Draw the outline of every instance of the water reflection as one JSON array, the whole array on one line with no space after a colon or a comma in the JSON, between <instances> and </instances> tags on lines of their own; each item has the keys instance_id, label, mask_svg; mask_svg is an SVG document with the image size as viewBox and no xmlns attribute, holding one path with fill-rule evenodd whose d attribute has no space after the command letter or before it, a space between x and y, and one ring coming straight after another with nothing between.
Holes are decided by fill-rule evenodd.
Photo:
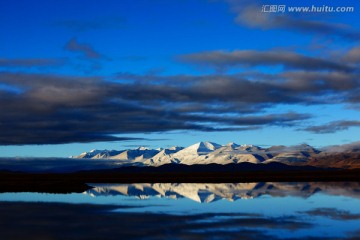
<instances>
[{"instance_id":1,"label":"water reflection","mask_svg":"<svg viewBox=\"0 0 360 240\"><path fill-rule=\"evenodd\" d=\"M108 213L114 206L93 205L95 206L84 205L37 203L7 203L0 205L1 217L6 220L0 226L0 239L125 239L265 239L279 239L275 233L283 231L284 237L302 230L306 231L313 227L312 223L296 219L291 216L275 217L269 218L265 215L236 213L230 214L215 214L211 213L205 214L177 215L162 213Z\"/></svg>"},{"instance_id":2,"label":"water reflection","mask_svg":"<svg viewBox=\"0 0 360 240\"><path fill-rule=\"evenodd\" d=\"M134 196L140 199L146 199L154 196L162 198L168 198L172 199L187 198L197 202L208 203L224 199L231 201L235 201L239 199L250 199L259 197L264 195L268 195L274 197L278 197L293 196L307 198L319 192L328 195L346 196L354 198L360 198L360 183L354 182L336 182L330 183L312 182L308 183L284 182L265 182L261 183L234 183L212 184L182 183L152 183L134 184L89 184L94 187L85 193L94 196L114 196L118 195L129 196Z\"/></svg>"},{"instance_id":3,"label":"water reflection","mask_svg":"<svg viewBox=\"0 0 360 240\"><path fill-rule=\"evenodd\" d=\"M0 239L166 239L350 239L360 239L360 183L350 182L322 183L318 182L304 183L293 183L266 182L260 183L191 184L185 183L101 184L91 184L94 188L81 194L0 193L0 221Z\"/></svg>"}]
</instances>

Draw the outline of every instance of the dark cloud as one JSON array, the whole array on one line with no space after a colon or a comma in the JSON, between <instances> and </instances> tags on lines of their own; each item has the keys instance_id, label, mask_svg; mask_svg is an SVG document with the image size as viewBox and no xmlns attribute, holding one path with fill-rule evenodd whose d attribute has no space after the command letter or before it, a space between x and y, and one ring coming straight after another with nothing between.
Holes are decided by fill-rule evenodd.
<instances>
[{"instance_id":1,"label":"dark cloud","mask_svg":"<svg viewBox=\"0 0 360 240\"><path fill-rule=\"evenodd\" d=\"M285 102L296 98L285 95L286 89L280 89L273 94L269 93L280 87L266 83L252 83L242 78L211 76L198 78L197 76L171 76L167 79L160 77L166 84L158 84L158 77L144 76L146 81L141 83L141 76L133 75L136 80L130 83L105 81L101 78L87 78L34 74L19 74L2 72L0 76L0 83L18 89L18 91L5 91L0 97L0 103L2 110L0 117L1 145L18 144L51 144L71 142L111 141L130 139L115 137L119 134L161 132L175 130L221 131L235 131L251 130L273 125L282 126L291 126L297 122L312 117L307 114L300 114L295 112L272 114L266 114L261 111L269 102L276 103ZM180 84L184 77L188 84ZM188 106L196 106L194 109Z\"/></svg>"},{"instance_id":2,"label":"dark cloud","mask_svg":"<svg viewBox=\"0 0 360 240\"><path fill-rule=\"evenodd\" d=\"M135 95L129 95L129 99L137 97L150 99L153 95L140 94L149 83L156 83L151 92L167 98L171 98L174 101L186 103L190 100L197 105L185 105L187 109L194 108L192 109L201 108L203 103L214 104L216 111L230 107L238 112L255 110L259 110L259 106L264 107L278 103L301 103L305 104L318 103L322 103L353 102L360 85L359 79L357 74L341 72L326 72L294 71L275 74L252 74L248 75L244 74L234 75L205 75L197 76L185 75L165 76L143 75L136 75L125 73L118 74L118 78L123 80L132 81L138 85Z\"/></svg>"},{"instance_id":3,"label":"dark cloud","mask_svg":"<svg viewBox=\"0 0 360 240\"><path fill-rule=\"evenodd\" d=\"M225 0L229 3L231 10L237 14L235 21L239 24L255 28L268 29L284 29L292 31L296 31L302 33L319 34L325 36L330 36L328 35L339 37L345 39L358 41L360 37L360 31L353 28L349 25L339 23L322 21L318 18L315 20L306 18L310 15L303 14L286 12L284 13L270 13L262 12L262 7L266 2L243 0ZM287 7L292 6L288 4ZM318 13L317 17L320 17Z\"/></svg>"},{"instance_id":4,"label":"dark cloud","mask_svg":"<svg viewBox=\"0 0 360 240\"><path fill-rule=\"evenodd\" d=\"M190 84L197 93L195 98L203 98L202 93L216 101L222 99L227 105L222 106L217 105L216 111L230 106L234 109L240 109L245 113L255 112L262 108L265 108L273 104L330 104L347 103L351 106L360 102L360 98L358 93L360 89L359 75L356 69L352 64L355 59L348 59L354 51L353 49L344 54L342 63L336 62L317 57L311 57L287 51L258 51L248 50L228 52L220 51L215 51L183 55L178 58L182 61L192 63L199 65L210 66L221 70L236 66L245 67L265 66L278 65L283 66L284 70L273 74L267 74L259 71L247 72L246 71L236 75L220 75L200 76L195 80L188 76L181 76L182 80L179 80L180 76L171 79L171 82L180 82L185 86ZM304 130L308 131L320 131L322 127L313 126ZM200 109L201 105L186 105L187 108ZM336 126L335 130L330 130L331 126L328 131L337 131L348 126ZM124 77L136 81L140 80L125 74ZM156 81L163 83L165 79L157 77ZM215 110L210 108L207 111L211 112ZM290 71L285 69L293 69Z\"/></svg>"},{"instance_id":5,"label":"dark cloud","mask_svg":"<svg viewBox=\"0 0 360 240\"><path fill-rule=\"evenodd\" d=\"M77 39L75 38L73 38L67 42L64 48L69 51L79 53L84 57L88 59L100 59L104 57L103 55L96 51L95 51L91 45L83 43L79 43Z\"/></svg>"},{"instance_id":6,"label":"dark cloud","mask_svg":"<svg viewBox=\"0 0 360 240\"><path fill-rule=\"evenodd\" d=\"M202 118L203 122L208 121L223 123L227 125L242 126L251 126L256 125L254 126L260 125L258 126L267 125L274 125L287 126L291 125L296 124L296 122L308 119L312 116L308 114L302 114L291 112L283 114L272 114L257 116L232 117L221 116L217 116L213 117L205 116L200 118L198 115L195 120L199 120ZM252 131L253 129L250 127Z\"/></svg>"},{"instance_id":7,"label":"dark cloud","mask_svg":"<svg viewBox=\"0 0 360 240\"><path fill-rule=\"evenodd\" d=\"M319 134L333 133L339 131L346 130L352 127L360 127L360 121L354 120L346 120L342 121L337 121L331 122L327 124L315 126L311 126L303 129L300 130L302 130L314 133Z\"/></svg>"},{"instance_id":8,"label":"dark cloud","mask_svg":"<svg viewBox=\"0 0 360 240\"><path fill-rule=\"evenodd\" d=\"M360 84L358 79L359 75L350 73L340 72L322 72L300 71L292 71L290 72L285 72L278 74L283 78L288 80L284 84L288 89L297 90L301 90L311 92L317 92L321 91L326 92L339 92L343 91L348 94L353 89L359 88Z\"/></svg>"},{"instance_id":9,"label":"dark cloud","mask_svg":"<svg viewBox=\"0 0 360 240\"><path fill-rule=\"evenodd\" d=\"M357 47L354 47L347 52L343 58L343 60L344 60L351 63L359 64L360 62L360 46L355 46Z\"/></svg>"},{"instance_id":10,"label":"dark cloud","mask_svg":"<svg viewBox=\"0 0 360 240\"><path fill-rule=\"evenodd\" d=\"M48 58L30 58L14 59L4 58L0 58L0 67L39 67L56 66L64 65L65 61L64 59Z\"/></svg>"},{"instance_id":11,"label":"dark cloud","mask_svg":"<svg viewBox=\"0 0 360 240\"><path fill-rule=\"evenodd\" d=\"M346 66L322 59L308 57L287 52L275 52L239 51L233 56L230 52L221 63L232 64L228 58L241 56L243 63L248 65L267 64L282 64L288 68L292 67L301 69L270 74L258 72L246 72L230 75L215 74L205 75L159 75L152 73L141 75L123 72L106 80L100 77L74 77L38 74L28 74L0 72L0 103L2 110L0 117L0 144L35 144L125 140L129 138L115 137L124 134L160 132L177 130L220 131L242 131L258 129L267 126L293 126L313 117L309 114L293 112L279 112L275 114L266 113L268 108L284 104L301 105L346 103L350 105L358 102L358 93L360 89L359 74L355 71L349 71ZM322 126L311 126L301 130L319 133L332 132L359 125L358 121L341 121ZM93 57L91 48L81 47L74 38L74 50ZM243 53L250 54L245 57ZM215 54L215 60L219 57Z\"/></svg>"},{"instance_id":12,"label":"dark cloud","mask_svg":"<svg viewBox=\"0 0 360 240\"><path fill-rule=\"evenodd\" d=\"M121 17L104 17L95 19L87 20L76 20L78 19L66 20L58 21L52 24L55 26L63 27L76 32L82 32L95 30L108 29L120 29L126 27L127 20L125 18Z\"/></svg>"},{"instance_id":13,"label":"dark cloud","mask_svg":"<svg viewBox=\"0 0 360 240\"><path fill-rule=\"evenodd\" d=\"M312 115L308 114L303 114L292 112L288 112L290 113L282 114L274 114L264 115L260 117L247 117L236 119L233 124L240 125L265 125L269 124L272 125L289 126L293 125L301 121L308 119L312 117Z\"/></svg>"},{"instance_id":14,"label":"dark cloud","mask_svg":"<svg viewBox=\"0 0 360 240\"><path fill-rule=\"evenodd\" d=\"M251 50L239 50L230 52L222 51L214 51L197 53L182 55L177 58L181 61L199 65L210 66L219 69L226 69L230 67L236 67L272 66L279 65L285 68L290 69L315 70L329 70L350 71L353 69L349 66L324 59L306 56L292 52L280 50L261 51Z\"/></svg>"}]
</instances>

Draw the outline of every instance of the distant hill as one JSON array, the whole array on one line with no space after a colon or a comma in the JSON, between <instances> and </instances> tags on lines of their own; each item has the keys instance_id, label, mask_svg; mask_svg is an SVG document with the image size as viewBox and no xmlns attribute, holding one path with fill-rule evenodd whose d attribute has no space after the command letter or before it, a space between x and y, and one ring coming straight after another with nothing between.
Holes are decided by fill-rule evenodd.
<instances>
[{"instance_id":1,"label":"distant hill","mask_svg":"<svg viewBox=\"0 0 360 240\"><path fill-rule=\"evenodd\" d=\"M324 167L344 168L349 169L360 168L360 152L353 152L333 153L329 153L325 152L320 154L319 154L310 158L306 164L308 165L325 168Z\"/></svg>"}]
</instances>

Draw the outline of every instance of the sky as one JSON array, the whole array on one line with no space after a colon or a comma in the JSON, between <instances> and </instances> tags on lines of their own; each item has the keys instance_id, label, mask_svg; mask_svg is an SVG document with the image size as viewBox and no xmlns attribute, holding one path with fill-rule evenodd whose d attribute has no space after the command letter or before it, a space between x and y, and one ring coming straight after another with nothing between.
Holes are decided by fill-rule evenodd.
<instances>
[{"instance_id":1,"label":"sky","mask_svg":"<svg viewBox=\"0 0 360 240\"><path fill-rule=\"evenodd\" d=\"M0 1L0 157L30 156L41 157L66 157L94 149L120 149L147 146L152 148L176 146L188 146L199 141L210 141L222 144L232 142L262 146L308 144L317 147L342 144L359 141L360 131L360 3L356 1L306 1L194 0L75 0L52 1L38 0ZM294 12L294 7L317 7L315 12ZM325 11L331 7L334 11Z\"/></svg>"}]
</instances>

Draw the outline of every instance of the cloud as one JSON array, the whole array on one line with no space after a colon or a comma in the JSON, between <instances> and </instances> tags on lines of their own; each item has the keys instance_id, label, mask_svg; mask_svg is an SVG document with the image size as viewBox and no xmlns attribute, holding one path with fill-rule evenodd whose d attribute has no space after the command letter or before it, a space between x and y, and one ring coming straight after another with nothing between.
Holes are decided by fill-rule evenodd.
<instances>
[{"instance_id":1,"label":"cloud","mask_svg":"<svg viewBox=\"0 0 360 240\"><path fill-rule=\"evenodd\" d=\"M99 77L87 78L38 74L3 73L0 76L0 83L19 90L16 92L8 91L0 96L0 103L4 114L0 114L0 145L43 144L49 144L79 142L130 140L129 138L117 137L118 134L148 133L178 130L217 131L240 131L257 129L266 126L290 126L299 121L310 118L310 115L291 112L272 114L262 114L263 104L269 102L280 102L289 100L287 96L275 96L266 93L275 87L264 83L253 84L244 79L232 78L222 79L217 76L201 78L194 76L185 76L189 83L181 85L182 76L170 76L165 84L158 85L156 77L153 81L150 76L145 76L146 82L140 83L141 75L135 75L139 80L133 83L115 82L108 82ZM251 94L247 93L249 88L254 89ZM242 86L246 87L244 91L240 90ZM197 105L197 108L191 108L192 105ZM208 111L208 109L216 109L216 111ZM233 90L236 85L237 92ZM172 80L177 79L178 83Z\"/></svg>"},{"instance_id":2,"label":"cloud","mask_svg":"<svg viewBox=\"0 0 360 240\"><path fill-rule=\"evenodd\" d=\"M231 10L237 14L235 19L236 23L254 28L269 29L284 29L292 31L296 31L301 33L318 34L325 36L330 36L328 35L339 37L345 39L357 41L360 37L360 31L348 25L333 22L329 22L318 20L320 15L318 13L316 20L306 19L310 14L306 16L306 12L300 15L296 13L287 12L283 13L270 13L262 12L262 6L267 3L258 1L240 0L225 0L230 6ZM291 5L286 5L286 7L291 7Z\"/></svg>"},{"instance_id":3,"label":"cloud","mask_svg":"<svg viewBox=\"0 0 360 240\"><path fill-rule=\"evenodd\" d=\"M277 52L271 51L253 51L215 52L204 54L186 55L185 58L196 59L202 63L207 62L223 67L239 63L250 66L271 65L284 65L285 71L275 73L249 72L244 71L238 74L176 75L158 75L152 72L143 75L124 72L106 78L112 81L107 81L102 77L78 77L36 74L0 72L0 103L3 112L0 116L0 144L7 145L35 144L129 140L121 134L150 133L177 130L220 131L245 131L270 126L292 127L311 118L312 114L292 112L280 112L269 114L266 109L284 104L291 105L329 104L345 103L351 106L359 101L358 94L360 90L359 74L345 63L339 63L319 58L306 56L284 51ZM359 125L358 121L341 121L322 126L310 126L301 130L317 133L328 133ZM100 57L91 48L78 43L75 38L68 43L74 51L80 52L88 57Z\"/></svg>"},{"instance_id":4,"label":"cloud","mask_svg":"<svg viewBox=\"0 0 360 240\"><path fill-rule=\"evenodd\" d=\"M117 77L122 80L132 81L138 85L135 95L128 96L134 98L150 98L154 97L144 94L140 94L149 83L156 83L151 92L167 98L168 97L174 101L186 103L190 99L198 105L184 105L188 108L201 108L200 103L216 103L216 111L223 108L231 107L241 112L246 111L257 110L260 105L264 107L269 104L290 103L298 103L306 104L317 103L321 104L343 102L351 102L354 95L360 87L359 79L357 74L341 72L323 72L301 71L292 71L273 74L260 74L246 73L231 75L202 75L198 76L184 75L163 76L145 75L137 75L125 73L119 73ZM128 94L133 94L130 90Z\"/></svg>"},{"instance_id":5,"label":"cloud","mask_svg":"<svg viewBox=\"0 0 360 240\"><path fill-rule=\"evenodd\" d=\"M299 121L305 120L311 118L311 114L301 114L293 112L289 112L282 114L272 114L257 116L232 117L221 116L211 117L206 116L202 119L206 121L212 120L210 121L216 122L223 123L227 125L242 126L249 126L276 125L285 126L292 125ZM196 120L201 120L198 116Z\"/></svg>"},{"instance_id":6,"label":"cloud","mask_svg":"<svg viewBox=\"0 0 360 240\"><path fill-rule=\"evenodd\" d=\"M55 66L59 66L64 65L65 61L64 59L48 58L22 58L14 59L4 58L0 58L0 67L15 67L13 68L22 67L42 67Z\"/></svg>"},{"instance_id":7,"label":"cloud","mask_svg":"<svg viewBox=\"0 0 360 240\"><path fill-rule=\"evenodd\" d=\"M103 58L103 55L96 51L95 51L91 45L83 43L79 43L77 39L75 38L71 38L66 44L64 48L69 51L72 52L79 53L84 57L88 59L99 59Z\"/></svg>"},{"instance_id":8,"label":"cloud","mask_svg":"<svg viewBox=\"0 0 360 240\"><path fill-rule=\"evenodd\" d=\"M283 86L290 90L297 91L317 92L338 93L344 92L346 94L350 95L353 89L358 89L360 86L358 79L359 75L355 73L356 74L341 72L322 72L300 71L292 71L288 72L279 73L279 77L286 79ZM344 100L344 98L341 99Z\"/></svg>"},{"instance_id":9,"label":"cloud","mask_svg":"<svg viewBox=\"0 0 360 240\"><path fill-rule=\"evenodd\" d=\"M343 58L346 61L352 63L359 64L360 62L360 46L356 46L349 50Z\"/></svg>"},{"instance_id":10,"label":"cloud","mask_svg":"<svg viewBox=\"0 0 360 240\"><path fill-rule=\"evenodd\" d=\"M251 50L237 50L232 52L222 51L215 51L196 53L188 54L179 56L178 59L183 62L193 63L194 64L214 67L217 69L226 69L232 67L243 67L266 66L275 66L277 65L282 66L286 69L318 70L327 70L350 71L353 69L349 66L324 59L306 56L292 52L280 50L261 51Z\"/></svg>"},{"instance_id":11,"label":"cloud","mask_svg":"<svg viewBox=\"0 0 360 240\"><path fill-rule=\"evenodd\" d=\"M300 130L302 130L314 133L319 134L333 133L339 131L346 130L352 127L360 127L360 121L354 120L346 120L342 121L335 121L324 125L312 126L302 129Z\"/></svg>"}]
</instances>

